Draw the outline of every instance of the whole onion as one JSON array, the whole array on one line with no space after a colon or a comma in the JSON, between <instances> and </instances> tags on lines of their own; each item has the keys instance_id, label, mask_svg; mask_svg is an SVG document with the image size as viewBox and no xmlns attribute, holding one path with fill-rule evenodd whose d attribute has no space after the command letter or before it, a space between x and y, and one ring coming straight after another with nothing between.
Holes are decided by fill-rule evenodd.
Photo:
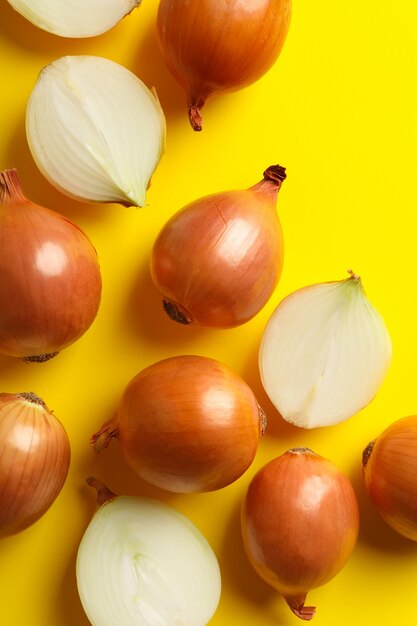
<instances>
[{"instance_id":1,"label":"whole onion","mask_svg":"<svg viewBox=\"0 0 417 626\"><path fill-rule=\"evenodd\" d=\"M118 439L127 462L141 478L164 489L175 492L190 492L216 490L230 484L242 475L253 461L259 440L265 428L265 416L259 406L251 389L240 377L218 361L204 357L187 355L174 357L160 361L144 369L131 380L124 393L115 417L104 424L92 438L95 451L99 452L108 445L114 436Z\"/></svg>"},{"instance_id":2,"label":"whole onion","mask_svg":"<svg viewBox=\"0 0 417 626\"><path fill-rule=\"evenodd\" d=\"M285 168L275 164L265 170L263 180L248 189L228 191L207 196L190 203L172 217L162 229L154 244L151 260L151 272L154 283L163 296L164 308L171 318L179 323L220 328L233 327L247 322L259 312L273 293L282 272L284 248L281 226L276 210L277 195L286 176Z\"/></svg>"},{"instance_id":3,"label":"whole onion","mask_svg":"<svg viewBox=\"0 0 417 626\"><path fill-rule=\"evenodd\" d=\"M357 500L350 481L329 461L307 448L294 448L268 463L255 476L249 486L242 508L242 530L245 549L250 562L260 577L282 594L295 615L304 620L311 620L316 608L304 605L308 591L329 581L342 569L352 552L358 535L359 515Z\"/></svg>"},{"instance_id":4,"label":"whole onion","mask_svg":"<svg viewBox=\"0 0 417 626\"><path fill-rule=\"evenodd\" d=\"M417 541L417 416L413 415L398 420L389 425L377 438L369 443L363 453L363 471L366 487L373 504L386 522L397 532L411 540Z\"/></svg>"},{"instance_id":5,"label":"whole onion","mask_svg":"<svg viewBox=\"0 0 417 626\"><path fill-rule=\"evenodd\" d=\"M23 194L16 170L12 169L0 172L0 239L0 352L30 361L44 361L52 357L83 335L95 319L99 307L101 294L101 276L96 252L92 244L80 228L61 215L31 202Z\"/></svg>"},{"instance_id":6,"label":"whole onion","mask_svg":"<svg viewBox=\"0 0 417 626\"><path fill-rule=\"evenodd\" d=\"M37 521L50 507L62 489L68 472L70 460L70 445L65 429L39 396L32 392L14 394L0 393L0 538L21 531Z\"/></svg>"},{"instance_id":7,"label":"whole onion","mask_svg":"<svg viewBox=\"0 0 417 626\"><path fill-rule=\"evenodd\" d=\"M215 94L240 88L255 82L272 66L278 57L286 39L291 17L291 0L221 0L160 0L157 20L157 34L162 53L168 68L187 94L188 113L192 127L197 131L202 129L201 109L209 97Z\"/></svg>"}]
</instances>

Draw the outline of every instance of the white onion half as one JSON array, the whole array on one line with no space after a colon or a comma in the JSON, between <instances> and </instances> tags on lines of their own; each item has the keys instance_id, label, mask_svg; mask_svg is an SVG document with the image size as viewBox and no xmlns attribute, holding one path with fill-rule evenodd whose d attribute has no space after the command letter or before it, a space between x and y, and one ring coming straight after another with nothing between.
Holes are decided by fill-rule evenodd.
<instances>
[{"instance_id":1,"label":"white onion half","mask_svg":"<svg viewBox=\"0 0 417 626\"><path fill-rule=\"evenodd\" d=\"M8 0L11 6L36 26L44 30L63 37L78 38L96 36L109 30L140 4L140 0Z\"/></svg>"},{"instance_id":2,"label":"white onion half","mask_svg":"<svg viewBox=\"0 0 417 626\"><path fill-rule=\"evenodd\" d=\"M352 274L350 278L339 282L332 282L313 285L297 290L282 301L272 315L265 329L260 346L259 365L264 389L284 419L298 426L310 428L338 423L354 415L371 401L379 389L390 365L392 352L391 340L383 318L366 297L362 284L358 276Z\"/></svg>"},{"instance_id":3,"label":"white onion half","mask_svg":"<svg viewBox=\"0 0 417 626\"><path fill-rule=\"evenodd\" d=\"M77 581L80 598L87 616L93 626L205 626L216 611L220 597L221 581L218 562L208 542L196 527L184 516L164 503L146 498L129 496L118 496L102 505L91 520L79 547L77 562Z\"/></svg>"},{"instance_id":4,"label":"white onion half","mask_svg":"<svg viewBox=\"0 0 417 626\"><path fill-rule=\"evenodd\" d=\"M150 179L164 151L165 139L165 118L157 98L134 74L124 67L108 59L94 56L66 56L55 61L41 71L27 105L26 128L28 143L36 164L47 179L61 191L77 199L96 202L119 202L130 205L143 206Z\"/></svg>"}]
</instances>

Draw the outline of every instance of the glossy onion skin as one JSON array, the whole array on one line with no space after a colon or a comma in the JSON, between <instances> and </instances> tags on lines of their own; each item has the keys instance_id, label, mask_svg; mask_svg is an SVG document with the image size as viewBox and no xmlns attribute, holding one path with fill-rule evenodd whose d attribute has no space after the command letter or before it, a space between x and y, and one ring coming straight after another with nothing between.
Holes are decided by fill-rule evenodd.
<instances>
[{"instance_id":1,"label":"glossy onion skin","mask_svg":"<svg viewBox=\"0 0 417 626\"><path fill-rule=\"evenodd\" d=\"M68 472L70 460L70 444L64 427L35 394L9 394L1 393L0 401L0 538L22 531L40 518L50 507L62 489Z\"/></svg>"},{"instance_id":2,"label":"glossy onion skin","mask_svg":"<svg viewBox=\"0 0 417 626\"><path fill-rule=\"evenodd\" d=\"M277 195L285 175L285 169L277 165L267 169L264 180L247 190L230 191L211 195L194 201L175 214L162 229L154 244L151 259L151 273L154 284L163 295L165 309L172 318L183 323L216 328L229 328L243 324L255 316L268 301L280 278L283 264L284 246L282 231L276 208ZM268 172L275 169L280 172L281 180L272 178Z\"/></svg>"},{"instance_id":3,"label":"glossy onion skin","mask_svg":"<svg viewBox=\"0 0 417 626\"><path fill-rule=\"evenodd\" d=\"M57 213L28 201L23 196L14 170L9 170L0 175L0 233L2 241L0 255L0 352L29 360L45 360L77 340L90 326L95 318L99 307L101 294L101 277L96 251L87 237L76 225Z\"/></svg>"},{"instance_id":4,"label":"glossy onion skin","mask_svg":"<svg viewBox=\"0 0 417 626\"><path fill-rule=\"evenodd\" d=\"M115 418L106 423L92 439L97 452L108 445L112 436L118 438L128 464L141 478L168 491L184 493L215 490L230 484L242 475L253 461L259 439L263 433L265 418L250 387L237 375L221 363L205 357L187 355L174 357L156 363L141 371L127 386Z\"/></svg>"},{"instance_id":5,"label":"glossy onion skin","mask_svg":"<svg viewBox=\"0 0 417 626\"><path fill-rule=\"evenodd\" d=\"M359 514L357 500L350 482L331 462L305 448L290 450L267 464L256 474L249 487L242 508L242 531L245 549L250 562L259 575L284 596L292 611L301 619L311 619L315 607L304 607L304 602L308 591L325 583L335 576L346 563L356 543L359 525Z\"/></svg>"},{"instance_id":6,"label":"glossy onion skin","mask_svg":"<svg viewBox=\"0 0 417 626\"><path fill-rule=\"evenodd\" d=\"M194 130L201 130L201 121L200 110L208 98L216 93L237 89L255 82L272 66L278 57L285 42L291 19L291 0L199 0L161 0L157 17L157 32L160 48L168 68L187 94L190 120Z\"/></svg>"},{"instance_id":7,"label":"glossy onion skin","mask_svg":"<svg viewBox=\"0 0 417 626\"><path fill-rule=\"evenodd\" d=\"M383 518L395 531L413 541L417 541L417 416L408 416L396 421L386 428L379 437L368 445L363 454L363 469L365 484L370 497L374 505Z\"/></svg>"}]
</instances>

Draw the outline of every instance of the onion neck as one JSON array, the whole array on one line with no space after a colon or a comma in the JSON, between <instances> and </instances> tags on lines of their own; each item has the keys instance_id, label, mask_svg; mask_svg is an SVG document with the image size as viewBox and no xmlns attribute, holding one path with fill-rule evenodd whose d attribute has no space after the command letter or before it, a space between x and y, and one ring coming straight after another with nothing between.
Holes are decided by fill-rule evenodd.
<instances>
[{"instance_id":1,"label":"onion neck","mask_svg":"<svg viewBox=\"0 0 417 626\"><path fill-rule=\"evenodd\" d=\"M287 178L286 172L286 168L282 166L278 165L274 165L269 167L263 172L264 180L269 181L273 183L280 188L283 181Z\"/></svg>"},{"instance_id":2,"label":"onion neck","mask_svg":"<svg viewBox=\"0 0 417 626\"><path fill-rule=\"evenodd\" d=\"M112 438L118 438L118 430L116 425L114 419L112 419L103 424L101 429L91 437L90 442L93 446L93 448L96 453L100 453L108 447Z\"/></svg>"},{"instance_id":3,"label":"onion neck","mask_svg":"<svg viewBox=\"0 0 417 626\"><path fill-rule=\"evenodd\" d=\"M191 96L188 101L188 115L190 123L194 131L199 132L202 130L202 119L201 110L205 104L206 98L199 96Z\"/></svg>"},{"instance_id":4,"label":"onion neck","mask_svg":"<svg viewBox=\"0 0 417 626\"><path fill-rule=\"evenodd\" d=\"M86 483L90 486L96 489L97 495L97 502L99 506L101 506L115 499L118 496L112 492L107 486L95 477L90 477L86 479Z\"/></svg>"},{"instance_id":5,"label":"onion neck","mask_svg":"<svg viewBox=\"0 0 417 626\"><path fill-rule=\"evenodd\" d=\"M257 404L259 417L260 433L260 438L262 438L265 433L267 425L268 420L266 415L264 411L260 405L258 401Z\"/></svg>"},{"instance_id":6,"label":"onion neck","mask_svg":"<svg viewBox=\"0 0 417 626\"><path fill-rule=\"evenodd\" d=\"M307 593L301 593L293 596L289 595L284 596L287 603L289 607L294 614L301 619L305 621L310 621L314 616L316 611L316 607L310 606L304 606L306 598Z\"/></svg>"},{"instance_id":7,"label":"onion neck","mask_svg":"<svg viewBox=\"0 0 417 626\"><path fill-rule=\"evenodd\" d=\"M250 189L253 191L271 196L274 201L286 177L286 168L279 165L272 165L265 170L263 174L263 179Z\"/></svg>"},{"instance_id":8,"label":"onion neck","mask_svg":"<svg viewBox=\"0 0 417 626\"><path fill-rule=\"evenodd\" d=\"M27 202L22 190L19 177L15 168L11 168L0 172L0 203L5 204L18 204L23 202Z\"/></svg>"}]
</instances>

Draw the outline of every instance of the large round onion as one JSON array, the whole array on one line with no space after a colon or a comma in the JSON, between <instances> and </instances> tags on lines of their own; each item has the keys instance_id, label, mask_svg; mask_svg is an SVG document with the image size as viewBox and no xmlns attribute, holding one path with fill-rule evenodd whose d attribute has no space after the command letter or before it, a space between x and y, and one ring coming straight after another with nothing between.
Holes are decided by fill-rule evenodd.
<instances>
[{"instance_id":1,"label":"large round onion","mask_svg":"<svg viewBox=\"0 0 417 626\"><path fill-rule=\"evenodd\" d=\"M105 424L93 437L94 448L98 453L115 437L119 440L126 460L141 478L164 489L176 492L191 492L215 490L230 484L242 475L253 461L259 440L265 427L265 418L250 387L236 374L224 365L212 359L198 356L178 356L155 363L142 371L130 381L124 393L115 417Z\"/></svg>"},{"instance_id":2,"label":"large round onion","mask_svg":"<svg viewBox=\"0 0 417 626\"><path fill-rule=\"evenodd\" d=\"M163 56L169 69L186 92L190 122L194 130L199 131L202 127L201 109L208 98L215 94L243 87L256 81L271 67L278 57L284 44L289 27L291 14L291 0L190 0L160 0L157 22L157 33Z\"/></svg>"},{"instance_id":3,"label":"large round onion","mask_svg":"<svg viewBox=\"0 0 417 626\"><path fill-rule=\"evenodd\" d=\"M0 173L0 352L30 361L43 361L50 358L82 336L95 319L99 307L101 294L101 278L97 254L92 244L80 228L61 215L31 202L24 197L16 171L12 169Z\"/></svg>"}]
</instances>

